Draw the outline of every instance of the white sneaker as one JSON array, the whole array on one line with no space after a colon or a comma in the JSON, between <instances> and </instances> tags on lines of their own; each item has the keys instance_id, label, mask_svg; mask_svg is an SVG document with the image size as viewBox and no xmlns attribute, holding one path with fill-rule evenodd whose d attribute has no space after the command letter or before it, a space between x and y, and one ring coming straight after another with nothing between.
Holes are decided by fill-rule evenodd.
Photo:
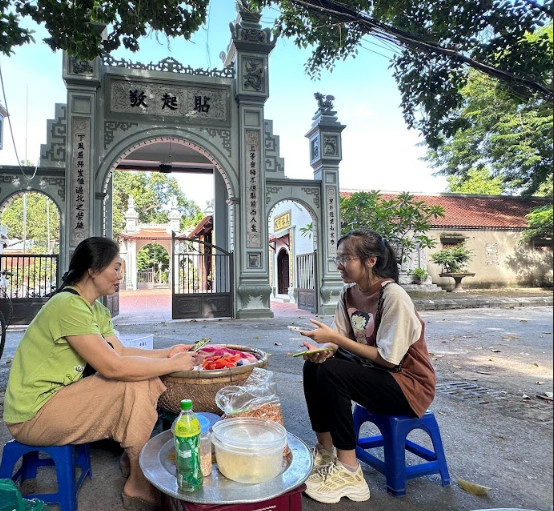
<instances>
[{"instance_id":1,"label":"white sneaker","mask_svg":"<svg viewBox=\"0 0 554 511\"><path fill-rule=\"evenodd\" d=\"M364 478L362 470L359 464L356 472L351 472L338 461L322 467L310 476L305 482L307 487L305 491L306 495L319 502L326 503L338 503L342 497L346 497L353 501L360 502L370 499L370 490Z\"/></svg>"},{"instance_id":2,"label":"white sneaker","mask_svg":"<svg viewBox=\"0 0 554 511\"><path fill-rule=\"evenodd\" d=\"M331 451L325 448L318 442L312 449L313 468L312 473L316 471L316 470L333 462L337 460L337 454L336 449L334 446Z\"/></svg>"}]
</instances>

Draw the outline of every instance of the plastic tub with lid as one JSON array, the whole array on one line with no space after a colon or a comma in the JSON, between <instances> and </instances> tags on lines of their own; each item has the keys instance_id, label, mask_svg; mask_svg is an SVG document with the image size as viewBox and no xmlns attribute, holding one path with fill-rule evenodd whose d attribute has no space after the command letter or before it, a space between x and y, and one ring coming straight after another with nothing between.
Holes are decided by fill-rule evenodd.
<instances>
[{"instance_id":1,"label":"plastic tub with lid","mask_svg":"<svg viewBox=\"0 0 554 511\"><path fill-rule=\"evenodd\" d=\"M212 426L211 440L215 450L216 460L219 471L227 478L240 483L255 484L268 481L276 477L283 470L283 450L285 446L287 433L285 428L276 422L263 419L238 417L221 420Z\"/></svg>"}]
</instances>

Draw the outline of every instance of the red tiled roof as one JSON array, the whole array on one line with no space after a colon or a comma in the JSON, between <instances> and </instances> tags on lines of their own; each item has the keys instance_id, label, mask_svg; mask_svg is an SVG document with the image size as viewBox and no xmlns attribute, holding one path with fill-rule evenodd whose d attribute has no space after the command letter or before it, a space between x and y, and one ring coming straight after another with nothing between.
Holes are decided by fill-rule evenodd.
<instances>
[{"instance_id":1,"label":"red tiled roof","mask_svg":"<svg viewBox=\"0 0 554 511\"><path fill-rule=\"evenodd\" d=\"M431 206L441 206L445 211L445 217L434 219L431 227L438 228L460 228L474 229L478 228L501 229L522 229L527 226L525 215L537 207L551 203L552 199L544 198L525 198L510 196L496 196L453 194L410 194L418 201L422 201ZM389 200L398 195L394 193L380 193L382 198ZM357 191L340 191L340 197L348 197Z\"/></svg>"}]
</instances>

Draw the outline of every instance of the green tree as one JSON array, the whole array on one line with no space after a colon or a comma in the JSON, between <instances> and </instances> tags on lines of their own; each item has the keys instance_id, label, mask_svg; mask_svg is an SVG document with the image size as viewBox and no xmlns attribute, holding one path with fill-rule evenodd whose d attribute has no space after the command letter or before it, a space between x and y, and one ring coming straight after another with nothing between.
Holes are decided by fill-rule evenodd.
<instances>
[{"instance_id":1,"label":"green tree","mask_svg":"<svg viewBox=\"0 0 554 511\"><path fill-rule=\"evenodd\" d=\"M204 217L198 205L188 199L180 189L177 181L174 177L159 173L118 171L114 173L113 182L113 228L115 237L125 229L125 213L128 208L129 197L133 196L135 203L135 208L139 215L139 223L167 223L169 219L169 204L176 199L177 207L181 214L180 230L184 231L193 227Z\"/></svg>"},{"instance_id":2,"label":"green tree","mask_svg":"<svg viewBox=\"0 0 554 511\"><path fill-rule=\"evenodd\" d=\"M552 244L553 236L553 206L550 204L536 209L527 215L526 216L528 223L528 228L523 233L521 241L524 242L531 242L536 239L545 240L549 240Z\"/></svg>"},{"instance_id":3,"label":"green tree","mask_svg":"<svg viewBox=\"0 0 554 511\"><path fill-rule=\"evenodd\" d=\"M447 180L448 184L446 191L450 193L472 194L495 195L501 195L504 190L501 176L492 177L490 171L485 168L479 169L470 169L464 177L454 175L448 176Z\"/></svg>"},{"instance_id":4,"label":"green tree","mask_svg":"<svg viewBox=\"0 0 554 511\"><path fill-rule=\"evenodd\" d=\"M209 0L197 0L182 2L175 0L152 0L147 2L116 0L109 1L84 0L71 2L52 0L0 0L0 51L9 57L13 47L34 41L32 31L20 25L22 17L29 17L39 24L44 23L50 35L45 41L53 50L60 49L66 50L71 54L87 60L117 49L122 45L132 51L139 51L139 38L147 35L153 30L163 33L170 37L183 37L188 40L205 22Z\"/></svg>"},{"instance_id":5,"label":"green tree","mask_svg":"<svg viewBox=\"0 0 554 511\"><path fill-rule=\"evenodd\" d=\"M158 272L158 281L163 281L167 275L166 273L169 267L169 255L166 249L157 243L150 243L142 248L137 254L137 270L142 271L152 269Z\"/></svg>"},{"instance_id":6,"label":"green tree","mask_svg":"<svg viewBox=\"0 0 554 511\"><path fill-rule=\"evenodd\" d=\"M531 0L488 0L480 2L423 0L416 2L392 0L344 0L340 2L329 0L251 0L251 4L259 5L278 4L281 12L276 21L276 29L284 35L293 38L300 48L313 47L312 55L307 64L308 72L317 77L322 68L332 69L336 61L356 55L365 36L369 35L400 48L398 54L393 57L392 66L401 93L403 113L408 126L419 129L432 149L440 146L444 136L451 136L466 123L457 113L463 102L460 90L466 83L469 69L475 69L498 80L505 88L516 93L524 104L543 98L551 103L554 96L552 89L552 42L545 33L539 31L540 27L552 22L552 0L542 3ZM530 40L529 35L536 33L537 41Z\"/></svg>"},{"instance_id":7,"label":"green tree","mask_svg":"<svg viewBox=\"0 0 554 511\"><path fill-rule=\"evenodd\" d=\"M552 149L553 139L552 128L553 124L552 103L538 99L523 104L520 98L509 93L492 79L476 72L470 72L467 85L460 90L464 105L460 111L460 118L464 120L464 125L450 136L444 136L442 145L435 150L428 150L427 159L440 174L459 177L462 183L470 176L470 172L488 172L493 179L501 178L504 190L511 193L536 194L546 184L552 181L553 156ZM552 26L540 31L528 39L538 44L543 33L552 42ZM549 45L547 57L552 60L552 44Z\"/></svg>"},{"instance_id":8,"label":"green tree","mask_svg":"<svg viewBox=\"0 0 554 511\"><path fill-rule=\"evenodd\" d=\"M340 198L341 224L341 233L345 234L355 228L364 227L374 230L383 236L394 246L398 247L398 255L402 261L411 253L418 249L433 248L436 242L425 234L430 228L432 220L444 216L444 209L439 206L433 206L417 200L410 193L402 193L393 198L388 200L382 197L379 191L372 191L368 192L357 192L348 197Z\"/></svg>"},{"instance_id":9,"label":"green tree","mask_svg":"<svg viewBox=\"0 0 554 511\"><path fill-rule=\"evenodd\" d=\"M60 218L58 209L54 202L45 195L37 192L30 192L16 195L7 201L1 212L2 224L8 227L8 237L12 243L14 239L26 241L26 253L44 254L57 253L60 239Z\"/></svg>"}]
</instances>

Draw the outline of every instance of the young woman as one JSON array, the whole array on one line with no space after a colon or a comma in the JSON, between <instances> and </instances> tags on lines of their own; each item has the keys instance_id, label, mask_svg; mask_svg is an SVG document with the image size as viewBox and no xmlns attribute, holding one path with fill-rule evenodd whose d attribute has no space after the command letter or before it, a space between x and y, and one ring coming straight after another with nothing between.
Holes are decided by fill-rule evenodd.
<instances>
[{"instance_id":1,"label":"young woman","mask_svg":"<svg viewBox=\"0 0 554 511\"><path fill-rule=\"evenodd\" d=\"M333 327L312 319L316 330L300 332L314 342L305 341L304 345L310 350L328 347L328 351L305 355L304 376L304 392L311 424L318 442L314 448L314 469L307 481L306 494L316 500L325 503L335 503L345 496L355 501L364 501L370 498L370 492L355 454L356 441L352 416L352 400L378 413L422 416L434 398L436 379L424 338L424 327L409 296L398 284L398 268L395 254L388 242L375 232L358 229L350 232L338 240L336 263L346 285L338 301Z\"/></svg>"},{"instance_id":2,"label":"young woman","mask_svg":"<svg viewBox=\"0 0 554 511\"><path fill-rule=\"evenodd\" d=\"M115 334L108 310L97 298L113 294L122 280L121 263L118 245L109 238L93 237L83 241L77 246L60 289L42 308L27 329L19 345L11 367L4 403L4 419L13 437L23 443L33 445L57 445L86 443L111 438L119 442L124 449L129 476L123 488L122 498L125 509L155 510L159 504L159 494L143 475L139 465L139 453L149 439L157 419L157 401L165 387L158 377L173 372L193 369L196 355L189 351L191 346L180 344L167 349L145 350L123 346ZM93 368L91 376L83 377L87 364Z\"/></svg>"}]
</instances>

